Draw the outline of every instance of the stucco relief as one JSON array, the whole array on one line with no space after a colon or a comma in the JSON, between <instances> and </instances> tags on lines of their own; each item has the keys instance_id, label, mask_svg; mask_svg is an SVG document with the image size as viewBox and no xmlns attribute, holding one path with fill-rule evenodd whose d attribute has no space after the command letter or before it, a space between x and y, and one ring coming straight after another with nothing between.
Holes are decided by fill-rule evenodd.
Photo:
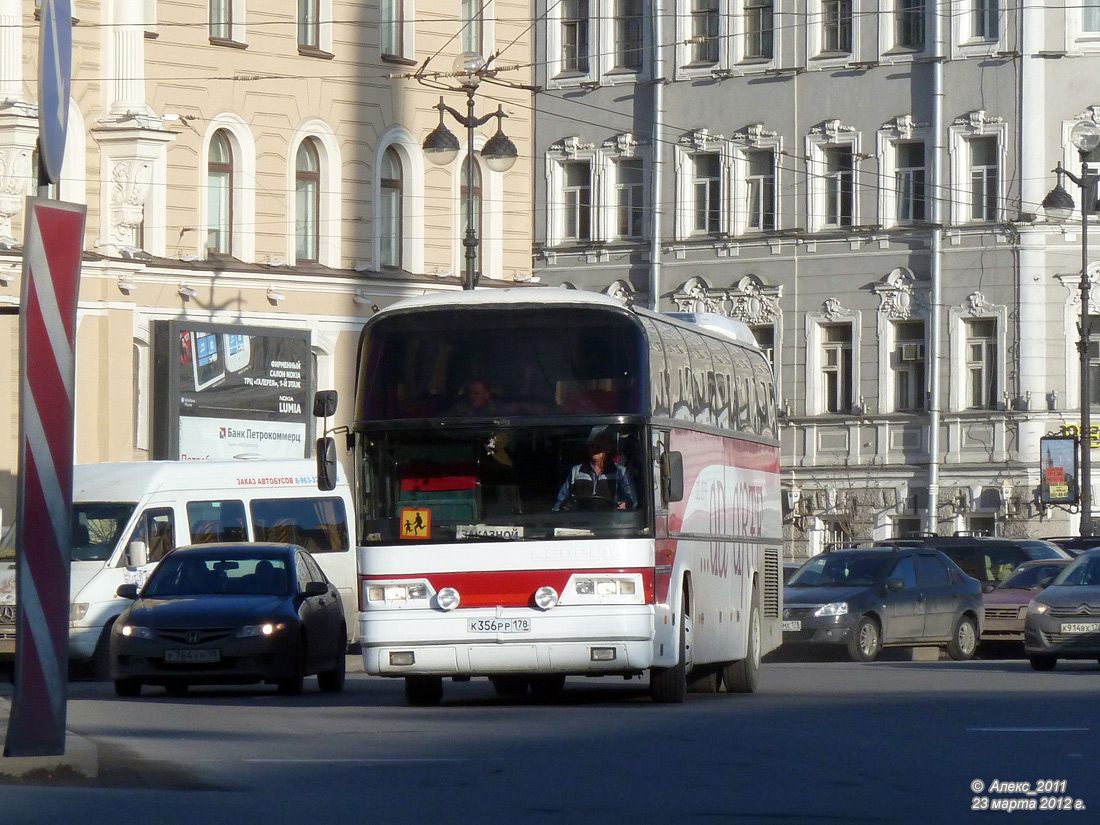
<instances>
[{"instance_id":1,"label":"stucco relief","mask_svg":"<svg viewBox=\"0 0 1100 825\"><path fill-rule=\"evenodd\" d=\"M928 296L915 288L915 277L911 271L903 267L899 267L890 272L872 291L880 297L880 312L891 320L905 320L916 317L923 317L928 307Z\"/></svg>"},{"instance_id":2,"label":"stucco relief","mask_svg":"<svg viewBox=\"0 0 1100 825\"><path fill-rule=\"evenodd\" d=\"M782 288L765 286L756 275L749 275L740 279L734 287L727 289L713 289L702 277L694 277L685 283L681 291L671 297L680 312L709 312L727 316L751 325L775 324L780 316L779 300Z\"/></svg>"},{"instance_id":3,"label":"stucco relief","mask_svg":"<svg viewBox=\"0 0 1100 825\"><path fill-rule=\"evenodd\" d=\"M12 232L12 219L21 211L25 197L30 194L33 181L31 166L32 154L31 149L13 147L0 150L0 240L12 246L15 242Z\"/></svg>"},{"instance_id":4,"label":"stucco relief","mask_svg":"<svg viewBox=\"0 0 1100 825\"><path fill-rule=\"evenodd\" d=\"M132 160L115 163L112 170L111 209L111 238L121 244L133 244L137 238L137 230L143 219L145 201L148 195L152 174L152 163Z\"/></svg>"},{"instance_id":5,"label":"stucco relief","mask_svg":"<svg viewBox=\"0 0 1100 825\"><path fill-rule=\"evenodd\" d=\"M628 308L632 307L635 301L636 296L634 291L630 284L623 280L619 279L612 283L606 290L607 295L621 302Z\"/></svg>"}]
</instances>

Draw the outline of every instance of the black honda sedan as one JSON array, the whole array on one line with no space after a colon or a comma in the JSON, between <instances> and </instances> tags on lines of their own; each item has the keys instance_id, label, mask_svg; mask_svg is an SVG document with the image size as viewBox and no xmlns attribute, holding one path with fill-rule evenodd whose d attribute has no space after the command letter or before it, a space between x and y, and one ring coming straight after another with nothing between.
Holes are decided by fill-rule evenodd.
<instances>
[{"instance_id":1,"label":"black honda sedan","mask_svg":"<svg viewBox=\"0 0 1100 825\"><path fill-rule=\"evenodd\" d=\"M345 682L346 626L340 596L308 551L293 544L219 543L177 548L162 559L139 593L135 584L119 586L118 596L137 599L116 621L111 633L111 675L119 697L139 696L143 684L160 685L172 692L184 692L191 684L228 684L275 683L281 694L301 694L305 676L316 673L321 691L341 691Z\"/></svg>"},{"instance_id":2,"label":"black honda sedan","mask_svg":"<svg viewBox=\"0 0 1100 825\"><path fill-rule=\"evenodd\" d=\"M963 573L956 564L937 550L913 548L874 548L831 551L811 558L792 576L784 590L783 645L806 644L844 646L853 660L867 662L874 660L884 646L943 646L954 660L973 658L980 635L982 596L979 582Z\"/></svg>"}]
</instances>

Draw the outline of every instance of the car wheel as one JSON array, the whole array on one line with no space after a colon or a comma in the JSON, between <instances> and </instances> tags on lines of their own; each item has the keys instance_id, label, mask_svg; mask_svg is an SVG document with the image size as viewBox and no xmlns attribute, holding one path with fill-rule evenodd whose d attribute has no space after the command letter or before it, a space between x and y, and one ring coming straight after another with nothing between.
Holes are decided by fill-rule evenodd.
<instances>
[{"instance_id":1,"label":"car wheel","mask_svg":"<svg viewBox=\"0 0 1100 825\"><path fill-rule=\"evenodd\" d=\"M306 639L304 635L299 639L297 648L293 674L277 682L277 690L280 695L294 696L301 695L304 689L304 682L308 659L308 651Z\"/></svg>"},{"instance_id":2,"label":"car wheel","mask_svg":"<svg viewBox=\"0 0 1100 825\"><path fill-rule=\"evenodd\" d=\"M968 616L961 616L957 622L952 637L947 646L948 655L955 660L969 660L974 658L978 644L978 632L974 620Z\"/></svg>"},{"instance_id":3,"label":"car wheel","mask_svg":"<svg viewBox=\"0 0 1100 825\"><path fill-rule=\"evenodd\" d=\"M684 608L688 595L684 592L681 599L681 606L679 615L678 663L671 668L650 668L650 692L652 700L659 703L683 703L686 692L686 675L688 668L687 660L689 651L689 619Z\"/></svg>"},{"instance_id":4,"label":"car wheel","mask_svg":"<svg viewBox=\"0 0 1100 825\"><path fill-rule=\"evenodd\" d=\"M346 680L346 655L344 639L346 639L346 631L341 627L341 637L337 647L336 659L331 670L319 672L317 676L318 687L322 692L333 693L342 691Z\"/></svg>"},{"instance_id":5,"label":"car wheel","mask_svg":"<svg viewBox=\"0 0 1100 825\"><path fill-rule=\"evenodd\" d=\"M751 601L748 635L748 646L745 659L728 664L722 672L722 680L726 691L733 693L751 693L755 691L758 683L761 655L761 635L758 599L755 589Z\"/></svg>"},{"instance_id":6,"label":"car wheel","mask_svg":"<svg viewBox=\"0 0 1100 825\"><path fill-rule=\"evenodd\" d=\"M871 662L875 660L881 651L881 630L877 621L872 616L863 616L856 627L848 644L848 654L853 661L864 662Z\"/></svg>"},{"instance_id":7,"label":"car wheel","mask_svg":"<svg viewBox=\"0 0 1100 825\"><path fill-rule=\"evenodd\" d=\"M1054 670L1057 664L1057 657L1046 655L1033 655L1028 657L1032 670L1043 672Z\"/></svg>"},{"instance_id":8,"label":"car wheel","mask_svg":"<svg viewBox=\"0 0 1100 825\"><path fill-rule=\"evenodd\" d=\"M407 676L405 680L405 694L408 704L414 706L432 706L437 705L441 702L443 690L441 677L425 676Z\"/></svg>"},{"instance_id":9,"label":"car wheel","mask_svg":"<svg viewBox=\"0 0 1100 825\"><path fill-rule=\"evenodd\" d=\"M524 677L512 676L498 676L489 678L498 697L514 698L526 695L528 689L529 683L528 679Z\"/></svg>"},{"instance_id":10,"label":"car wheel","mask_svg":"<svg viewBox=\"0 0 1100 825\"><path fill-rule=\"evenodd\" d=\"M89 677L95 681L110 681L110 640L115 620L111 619L105 626L98 640L89 664Z\"/></svg>"},{"instance_id":11,"label":"car wheel","mask_svg":"<svg viewBox=\"0 0 1100 825\"><path fill-rule=\"evenodd\" d=\"M141 694L142 684L138 679L125 678L127 679L119 679L114 681L114 689L117 696L121 698L132 698L137 697Z\"/></svg>"}]
</instances>

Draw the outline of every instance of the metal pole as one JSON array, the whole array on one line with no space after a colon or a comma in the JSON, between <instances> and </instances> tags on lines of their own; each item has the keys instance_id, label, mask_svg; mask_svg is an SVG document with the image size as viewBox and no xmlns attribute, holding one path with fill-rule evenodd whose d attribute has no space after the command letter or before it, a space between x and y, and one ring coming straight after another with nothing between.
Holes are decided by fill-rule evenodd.
<instances>
[{"instance_id":1,"label":"metal pole","mask_svg":"<svg viewBox=\"0 0 1100 825\"><path fill-rule=\"evenodd\" d=\"M467 142L467 226L464 240L465 252L465 262L464 289L471 290L475 289L476 277L477 249L479 241L474 225L475 218L474 209L475 205L474 188L474 130L476 119L474 112L474 88L467 88L468 104L466 123L468 133Z\"/></svg>"},{"instance_id":2,"label":"metal pole","mask_svg":"<svg viewBox=\"0 0 1100 825\"><path fill-rule=\"evenodd\" d=\"M1079 343L1080 357L1081 410L1080 437L1080 536L1093 536L1091 474L1091 394L1089 368L1091 335L1090 322L1090 283L1088 271L1088 211L1086 202L1090 197L1090 176L1085 158L1082 152L1081 165L1082 258L1082 265L1080 285L1081 303L1080 339Z\"/></svg>"}]
</instances>

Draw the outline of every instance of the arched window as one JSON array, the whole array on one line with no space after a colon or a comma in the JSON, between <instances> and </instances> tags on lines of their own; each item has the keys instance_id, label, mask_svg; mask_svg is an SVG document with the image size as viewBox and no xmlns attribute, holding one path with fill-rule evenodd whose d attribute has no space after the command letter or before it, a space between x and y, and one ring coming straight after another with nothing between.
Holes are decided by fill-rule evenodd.
<instances>
[{"instance_id":1,"label":"arched window","mask_svg":"<svg viewBox=\"0 0 1100 825\"><path fill-rule=\"evenodd\" d=\"M212 137L209 149L207 182L208 212L206 250L208 255L228 255L232 253L233 245L232 231L233 221L233 161L232 150L226 133L220 129Z\"/></svg>"},{"instance_id":2,"label":"arched window","mask_svg":"<svg viewBox=\"0 0 1100 825\"><path fill-rule=\"evenodd\" d=\"M473 227L479 242L475 250L477 254L475 261L475 272L480 274L482 270L481 261L481 250L484 244L482 213L482 186L481 175L479 166L475 159L473 167ZM470 210L469 187L471 182L468 174L470 158L467 158L463 163L461 175L460 206L462 219L463 240L470 224ZM462 261L463 271L465 271L465 247L463 247Z\"/></svg>"},{"instance_id":3,"label":"arched window","mask_svg":"<svg viewBox=\"0 0 1100 825\"><path fill-rule=\"evenodd\" d=\"M380 202L378 206L377 230L380 242L380 266L399 269L402 265L402 212L403 174L401 161L397 151L390 146L383 154L379 173L380 179Z\"/></svg>"},{"instance_id":4,"label":"arched window","mask_svg":"<svg viewBox=\"0 0 1100 825\"><path fill-rule=\"evenodd\" d=\"M319 244L320 176L319 156L313 139L308 138L300 144L296 157L295 210L295 231L296 241L295 252L297 261L317 261Z\"/></svg>"}]
</instances>

